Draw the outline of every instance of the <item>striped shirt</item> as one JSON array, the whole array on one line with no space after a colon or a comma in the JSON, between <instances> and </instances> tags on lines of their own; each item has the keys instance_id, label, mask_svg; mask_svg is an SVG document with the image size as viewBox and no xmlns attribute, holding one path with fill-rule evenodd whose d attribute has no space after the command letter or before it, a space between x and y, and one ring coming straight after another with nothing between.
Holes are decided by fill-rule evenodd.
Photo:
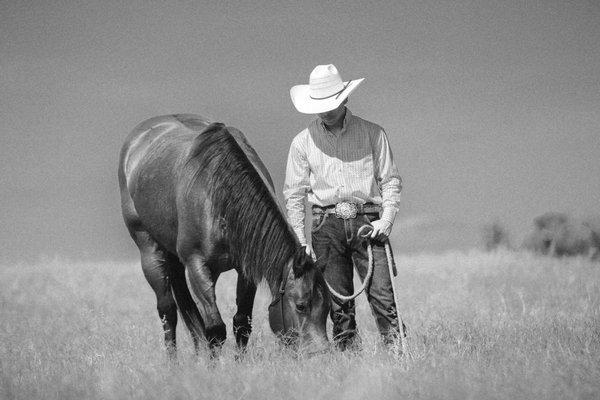
<instances>
[{"instance_id":1,"label":"striped shirt","mask_svg":"<svg viewBox=\"0 0 600 400\"><path fill-rule=\"evenodd\" d=\"M293 139L288 156L285 181L283 190L289 221L302 244L306 242L304 231L305 200L308 196L308 203L322 207L332 205L342 201L349 201L361 204L368 202L381 205L383 209L381 217L392 224L399 207L402 181L395 164L385 131L378 125L353 115L347 108L341 132L336 135L328 131L319 117Z\"/></svg>"}]
</instances>

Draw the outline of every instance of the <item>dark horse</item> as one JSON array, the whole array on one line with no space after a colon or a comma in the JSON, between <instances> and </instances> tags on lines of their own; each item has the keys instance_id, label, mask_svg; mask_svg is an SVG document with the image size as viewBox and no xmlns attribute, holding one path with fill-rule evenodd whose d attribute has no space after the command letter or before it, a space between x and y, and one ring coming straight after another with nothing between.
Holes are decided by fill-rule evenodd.
<instances>
[{"instance_id":1,"label":"dark horse","mask_svg":"<svg viewBox=\"0 0 600 400\"><path fill-rule=\"evenodd\" d=\"M300 339L291 341L311 352L323 350L328 344L325 326L329 305L329 296L321 272L299 244L276 200L270 176L260 159L239 130L217 123L210 123L201 117L193 115L171 115L152 118L141 123L127 137L121 151L118 172L123 216L127 227L140 252L143 273L156 295L158 313L163 325L166 346L170 355L175 355L177 309L190 331L197 350L201 339L205 339L214 352L226 339L226 329L216 304L215 285L220 273L232 269L238 272L236 295L237 312L233 318L233 329L238 347L244 349L251 331L251 319L256 286L263 278L268 284L274 299L270 312L271 328L282 337Z\"/></svg>"}]
</instances>

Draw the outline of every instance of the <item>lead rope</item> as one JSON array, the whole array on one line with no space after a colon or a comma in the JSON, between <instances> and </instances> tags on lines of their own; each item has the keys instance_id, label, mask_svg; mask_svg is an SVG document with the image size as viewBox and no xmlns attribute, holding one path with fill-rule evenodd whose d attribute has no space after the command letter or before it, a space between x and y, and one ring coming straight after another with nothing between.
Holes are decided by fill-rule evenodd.
<instances>
[{"instance_id":1,"label":"lead rope","mask_svg":"<svg viewBox=\"0 0 600 400\"><path fill-rule=\"evenodd\" d=\"M372 232L373 228L369 225L364 225L360 227L356 235L366 240L367 240L368 268L367 273L360 289L353 294L348 296L340 294L332 288L330 284L326 281L327 286L332 294L339 299L344 302L346 302L354 299L364 291L369 284L372 276L374 264L373 261L373 255L371 242L369 239L369 237ZM386 243L386 253L388 256L388 265L390 262L391 250L388 254L387 247L389 247L389 243Z\"/></svg>"},{"instance_id":2,"label":"lead rope","mask_svg":"<svg viewBox=\"0 0 600 400\"><path fill-rule=\"evenodd\" d=\"M412 359L412 357L408 350L408 346L406 334L405 330L405 326L399 312L399 303L397 295L398 292L395 285L394 272L394 266L393 257L389 243L389 241L386 241L385 246L385 252L386 250L388 268L392 289L396 311L397 318L399 326L399 330L402 352L402 353ZM396 351L396 355L398 355L397 350ZM371 246L369 242L369 247Z\"/></svg>"},{"instance_id":3,"label":"lead rope","mask_svg":"<svg viewBox=\"0 0 600 400\"><path fill-rule=\"evenodd\" d=\"M367 241L368 267L367 273L360 289L353 294L348 296L343 295L334 290L329 283L325 280L330 293L342 301L346 302L354 299L364 291L369 284L371 279L374 267L372 246L370 236L373 230L372 226L365 224L359 228L357 235ZM392 289L398 322L402 350L402 354L409 355L404 324L399 313L399 302L397 296L397 292L394 279L394 262L390 244L387 240L384 246L386 251L388 270L392 286Z\"/></svg>"}]
</instances>

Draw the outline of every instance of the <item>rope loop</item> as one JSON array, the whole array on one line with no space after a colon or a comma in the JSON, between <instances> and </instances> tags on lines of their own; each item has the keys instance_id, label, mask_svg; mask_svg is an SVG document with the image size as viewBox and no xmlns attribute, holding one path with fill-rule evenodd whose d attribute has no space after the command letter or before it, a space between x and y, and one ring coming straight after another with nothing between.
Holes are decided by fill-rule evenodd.
<instances>
[{"instance_id":1,"label":"rope loop","mask_svg":"<svg viewBox=\"0 0 600 400\"><path fill-rule=\"evenodd\" d=\"M331 294L343 302L346 302L354 299L362 293L370 283L374 267L372 246L370 236L373 231L373 226L366 224L360 227L357 233L357 236L367 241L368 267L367 273L360 289L353 294L348 296L341 294L332 288L332 287L326 279L325 281ZM388 256L388 263L394 262L390 259L391 252L385 251ZM386 249L390 244L386 241Z\"/></svg>"},{"instance_id":2,"label":"rope loop","mask_svg":"<svg viewBox=\"0 0 600 400\"><path fill-rule=\"evenodd\" d=\"M368 265L367 274L360 289L352 295L348 296L343 295L334 290L329 283L325 280L328 288L331 294L343 302L346 302L354 299L362 293L370 283L374 268L372 244L370 236L373 232L373 228L370 224L365 224L358 229L357 236L367 241ZM409 351L403 322L399 312L399 304L397 296L397 291L395 287L394 280L395 273L393 256L389 242L390 241L385 241L385 249L390 279L392 284L392 288L399 327L399 331L401 344L402 354L412 357Z\"/></svg>"},{"instance_id":3,"label":"rope loop","mask_svg":"<svg viewBox=\"0 0 600 400\"><path fill-rule=\"evenodd\" d=\"M369 240L371 233L372 235L373 229L372 225L366 224L364 225L363 225L358 229L357 236L358 236L366 240Z\"/></svg>"}]
</instances>

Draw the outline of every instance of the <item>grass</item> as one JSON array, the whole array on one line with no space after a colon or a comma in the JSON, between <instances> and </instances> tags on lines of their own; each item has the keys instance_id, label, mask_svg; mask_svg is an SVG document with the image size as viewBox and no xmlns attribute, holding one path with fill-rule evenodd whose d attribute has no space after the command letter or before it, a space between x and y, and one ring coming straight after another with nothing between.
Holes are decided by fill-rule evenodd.
<instances>
[{"instance_id":1,"label":"grass","mask_svg":"<svg viewBox=\"0 0 600 400\"><path fill-rule=\"evenodd\" d=\"M247 357L236 362L230 322L234 312L234 273L223 274L217 288L220 308L229 330L228 340L219 359L209 362L206 354L196 357L183 323L179 325L179 364L170 366L166 361L160 324L155 309L154 294L144 280L138 263L84 263L56 260L30 265L4 265L0 270L0 399L151 399L158 398L181 399L398 399L465 399L600 398L600 264L581 258L559 260L512 252L483 253L477 252L397 257L400 274L397 280L402 315L409 328L412 359L398 358L381 346L364 296L359 297L357 317L364 344L364 351L352 353L335 352L307 359L280 348L268 327L266 309L269 299L265 287L260 287L255 306L254 330Z\"/></svg>"}]
</instances>

